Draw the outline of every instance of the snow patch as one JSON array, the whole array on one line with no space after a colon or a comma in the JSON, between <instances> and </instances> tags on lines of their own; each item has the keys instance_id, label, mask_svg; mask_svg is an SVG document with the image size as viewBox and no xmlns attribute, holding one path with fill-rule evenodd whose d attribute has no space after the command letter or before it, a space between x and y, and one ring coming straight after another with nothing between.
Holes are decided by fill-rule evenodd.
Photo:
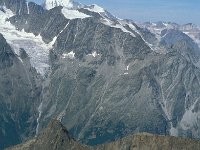
<instances>
[{"instance_id":1,"label":"snow patch","mask_svg":"<svg viewBox=\"0 0 200 150\"><path fill-rule=\"evenodd\" d=\"M90 6L87 7L89 8L84 8L90 11L98 13L102 13L106 11L101 7L95 4L94 4Z\"/></svg>"},{"instance_id":2,"label":"snow patch","mask_svg":"<svg viewBox=\"0 0 200 150\"><path fill-rule=\"evenodd\" d=\"M132 23L128 23L128 26L133 30L137 32L138 32L136 28Z\"/></svg>"},{"instance_id":3,"label":"snow patch","mask_svg":"<svg viewBox=\"0 0 200 150\"><path fill-rule=\"evenodd\" d=\"M67 58L74 59L75 57L75 53L72 51L68 53L64 53L62 54L62 58Z\"/></svg>"},{"instance_id":4,"label":"snow patch","mask_svg":"<svg viewBox=\"0 0 200 150\"><path fill-rule=\"evenodd\" d=\"M19 57L17 58L22 62L20 63L24 64L23 60Z\"/></svg>"},{"instance_id":5,"label":"snow patch","mask_svg":"<svg viewBox=\"0 0 200 150\"><path fill-rule=\"evenodd\" d=\"M164 23L162 24L166 27L170 25L168 23Z\"/></svg>"},{"instance_id":6,"label":"snow patch","mask_svg":"<svg viewBox=\"0 0 200 150\"><path fill-rule=\"evenodd\" d=\"M134 34L134 33L131 32L124 27L120 22L116 23L106 18L105 17L102 21L102 23L108 26L120 29L124 32L129 33L131 36L136 37Z\"/></svg>"},{"instance_id":7,"label":"snow patch","mask_svg":"<svg viewBox=\"0 0 200 150\"><path fill-rule=\"evenodd\" d=\"M128 64L125 69L124 75L128 75L129 73L128 74L129 66Z\"/></svg>"},{"instance_id":8,"label":"snow patch","mask_svg":"<svg viewBox=\"0 0 200 150\"><path fill-rule=\"evenodd\" d=\"M95 51L90 54L87 55L91 56L96 57L100 55L101 54L99 54Z\"/></svg>"},{"instance_id":9,"label":"snow patch","mask_svg":"<svg viewBox=\"0 0 200 150\"><path fill-rule=\"evenodd\" d=\"M69 21L64 28L63 27L63 31L62 29L59 34L53 38L53 39L50 43L50 45L53 45L56 41L58 36L66 29L69 24Z\"/></svg>"},{"instance_id":10,"label":"snow patch","mask_svg":"<svg viewBox=\"0 0 200 150\"><path fill-rule=\"evenodd\" d=\"M129 69L129 64L126 68L127 72Z\"/></svg>"},{"instance_id":11,"label":"snow patch","mask_svg":"<svg viewBox=\"0 0 200 150\"><path fill-rule=\"evenodd\" d=\"M26 2L27 6L27 13L30 14L29 6L29 2L28 1Z\"/></svg>"},{"instance_id":12,"label":"snow patch","mask_svg":"<svg viewBox=\"0 0 200 150\"><path fill-rule=\"evenodd\" d=\"M68 19L72 19L81 18L81 19L90 17L92 16L90 16L78 11L79 10L75 10L69 9L64 7L63 9L62 7L62 12L64 16Z\"/></svg>"}]
</instances>

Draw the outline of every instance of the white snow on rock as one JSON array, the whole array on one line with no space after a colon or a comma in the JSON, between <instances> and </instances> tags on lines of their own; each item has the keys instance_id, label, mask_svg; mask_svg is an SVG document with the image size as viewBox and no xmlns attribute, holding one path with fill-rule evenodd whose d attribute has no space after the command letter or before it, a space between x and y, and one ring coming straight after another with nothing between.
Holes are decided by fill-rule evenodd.
<instances>
[{"instance_id":1,"label":"white snow on rock","mask_svg":"<svg viewBox=\"0 0 200 150\"><path fill-rule=\"evenodd\" d=\"M125 72L124 75L128 75L128 72Z\"/></svg>"},{"instance_id":2,"label":"white snow on rock","mask_svg":"<svg viewBox=\"0 0 200 150\"><path fill-rule=\"evenodd\" d=\"M75 57L75 53L72 51L68 53L64 53L62 54L62 58L67 58L74 59Z\"/></svg>"},{"instance_id":3,"label":"white snow on rock","mask_svg":"<svg viewBox=\"0 0 200 150\"><path fill-rule=\"evenodd\" d=\"M129 66L130 65L126 66L126 70L128 71L129 70Z\"/></svg>"},{"instance_id":4,"label":"white snow on rock","mask_svg":"<svg viewBox=\"0 0 200 150\"><path fill-rule=\"evenodd\" d=\"M27 9L28 13L27 11L28 15L30 13L29 6L29 2L26 2L27 6Z\"/></svg>"},{"instance_id":5,"label":"white snow on rock","mask_svg":"<svg viewBox=\"0 0 200 150\"><path fill-rule=\"evenodd\" d=\"M44 5L47 10L51 9L58 6L62 6L63 7L62 10L63 15L68 19L72 19L81 18L81 19L85 18L90 17L90 16L78 11L77 8L81 7L83 5L78 3L71 1L73 0L46 0Z\"/></svg>"},{"instance_id":6,"label":"white snow on rock","mask_svg":"<svg viewBox=\"0 0 200 150\"><path fill-rule=\"evenodd\" d=\"M86 9L90 11L98 13L102 13L106 11L101 7L95 4L94 4L92 5L91 5L85 8Z\"/></svg>"},{"instance_id":7,"label":"white snow on rock","mask_svg":"<svg viewBox=\"0 0 200 150\"><path fill-rule=\"evenodd\" d=\"M193 40L199 47L200 49L200 38L195 37L196 34L198 34L190 31L188 32L189 31L184 31L186 32L182 32L184 33L189 36L189 37L193 39ZM200 34L200 31L199 32Z\"/></svg>"},{"instance_id":8,"label":"white snow on rock","mask_svg":"<svg viewBox=\"0 0 200 150\"><path fill-rule=\"evenodd\" d=\"M90 16L78 11L79 10L74 10L63 7L62 10L63 15L68 19L74 19L79 18L84 19L82 18L92 17Z\"/></svg>"},{"instance_id":9,"label":"white snow on rock","mask_svg":"<svg viewBox=\"0 0 200 150\"><path fill-rule=\"evenodd\" d=\"M52 8L60 6L70 9L75 9L73 10L79 9L84 7L85 5L82 4L72 0L45 0L44 5L44 7L48 10L52 9Z\"/></svg>"},{"instance_id":10,"label":"white snow on rock","mask_svg":"<svg viewBox=\"0 0 200 150\"><path fill-rule=\"evenodd\" d=\"M62 7L72 8L73 6L72 1L70 0L46 0L44 6L45 4L45 8L48 10L58 6L64 6Z\"/></svg>"},{"instance_id":11,"label":"white snow on rock","mask_svg":"<svg viewBox=\"0 0 200 150\"><path fill-rule=\"evenodd\" d=\"M14 15L11 10L7 9L4 6L5 13L1 11L0 12L0 32L11 46L17 55L18 53L19 55L19 50L20 48L24 48L26 52L29 56L30 57L31 65L36 68L37 72L41 74L42 75L44 75L49 68L48 58L49 54L49 51L52 47L55 41L54 40L48 44L45 43L40 35L36 36L33 34L24 32L24 30L20 31L15 28L10 22L6 21L7 18L9 18Z\"/></svg>"},{"instance_id":12,"label":"white snow on rock","mask_svg":"<svg viewBox=\"0 0 200 150\"><path fill-rule=\"evenodd\" d=\"M96 57L100 55L101 54L99 54L95 51L90 54L87 55L91 56Z\"/></svg>"},{"instance_id":13,"label":"white snow on rock","mask_svg":"<svg viewBox=\"0 0 200 150\"><path fill-rule=\"evenodd\" d=\"M102 21L102 23L108 26L120 29L124 32L129 33L131 36L136 37L135 34L125 28L123 24L120 22L117 23L112 21L113 20L110 20L106 18L105 17Z\"/></svg>"}]
</instances>

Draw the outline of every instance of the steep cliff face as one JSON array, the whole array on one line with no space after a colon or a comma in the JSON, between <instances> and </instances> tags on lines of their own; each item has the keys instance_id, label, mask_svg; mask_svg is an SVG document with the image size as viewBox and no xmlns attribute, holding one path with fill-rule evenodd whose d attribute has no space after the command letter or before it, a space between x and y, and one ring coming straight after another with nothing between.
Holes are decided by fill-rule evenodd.
<instances>
[{"instance_id":1,"label":"steep cliff face","mask_svg":"<svg viewBox=\"0 0 200 150\"><path fill-rule=\"evenodd\" d=\"M26 143L9 149L13 149L18 150L18 149L23 150L48 150L53 149L66 150L64 149L71 150L83 150L87 149L90 150L90 147L83 145L82 145L77 142L70 136L68 131L66 129L60 122L56 120L52 120L48 126L47 130L46 128L44 132L36 138L31 140Z\"/></svg>"},{"instance_id":2,"label":"steep cliff face","mask_svg":"<svg viewBox=\"0 0 200 150\"><path fill-rule=\"evenodd\" d=\"M31 112L30 114L37 114L37 126L36 123L36 116L33 120L35 126L28 126L29 131L37 130L37 134L44 129L52 118L58 118L67 127L74 138L91 145L100 144L120 138L131 133L146 132L164 135L170 135L200 138L200 124L199 120L200 112L199 102L200 84L199 49L198 44L182 31L174 28L163 28L164 24L159 24L159 33L152 32L152 30L140 27L131 21L118 19L110 14L105 10L95 5L78 7L71 9L60 6L48 10L37 4L23 0L0 0L1 10L1 16L5 16L0 26L1 31L15 51L22 58L27 58L24 51L30 56L29 71L32 65L37 70L30 73L31 78L29 83L26 78L22 77L26 85L22 88L17 89L16 93L31 95L35 104L38 100L40 94L37 90L41 91L37 84L36 90L32 92L33 87L28 85L34 81L36 71L44 76L44 78L41 103L37 105L27 104L27 110L37 109L39 113ZM5 65L0 66L3 67L13 65L12 57L16 58L14 53L5 61L3 54L2 61ZM24 105L24 98L16 101L23 101L19 108ZM31 91L31 93L22 92L21 89ZM20 52L18 48L23 48L24 50ZM18 134L23 136L24 132ZM15 68L21 67L22 64ZM2 26L6 23L7 26Z\"/></svg>"},{"instance_id":3,"label":"steep cliff face","mask_svg":"<svg viewBox=\"0 0 200 150\"><path fill-rule=\"evenodd\" d=\"M166 150L200 150L200 142L188 139L166 136L160 136L143 133L130 136L126 137L114 142L102 145L99 145L95 147L92 147L80 144L70 137L68 132L64 126L58 121L57 120L53 120L49 125L47 129L41 135L36 138L25 143L8 149L9 150L47 150L51 149L58 150L161 150L159 149Z\"/></svg>"},{"instance_id":4,"label":"steep cliff face","mask_svg":"<svg viewBox=\"0 0 200 150\"><path fill-rule=\"evenodd\" d=\"M7 43L3 36L0 33L0 77L1 75L0 82L0 140L0 149L8 146L13 145L20 143L27 137L33 136L35 133L36 121L37 115L36 104L39 103L39 97L41 88L38 83L37 83L39 79L36 72L34 68L30 67L30 63L27 57L23 56L21 58L15 54L12 49Z\"/></svg>"},{"instance_id":5,"label":"steep cliff face","mask_svg":"<svg viewBox=\"0 0 200 150\"><path fill-rule=\"evenodd\" d=\"M68 127L73 134L75 138L79 139L86 143L93 145L106 142L130 133L147 132L161 134L167 134L179 136L199 137L199 111L193 108L198 108L199 78L199 68L195 63L198 61L196 45L192 46L183 40L186 35L177 31L168 32L169 38L176 35L177 39L168 44L164 37L157 48L165 49L166 53L159 53L149 46L148 42L143 39L142 34L139 27L129 22L120 28L116 28L121 22L108 22L99 14L83 9L79 10L91 16L83 19L77 19L69 20L65 29L59 34L53 48L50 53L50 58L52 69L42 105L43 111L41 118L41 126L45 127L51 117L58 117ZM189 115L192 115L192 123L190 122Z\"/></svg>"}]
</instances>

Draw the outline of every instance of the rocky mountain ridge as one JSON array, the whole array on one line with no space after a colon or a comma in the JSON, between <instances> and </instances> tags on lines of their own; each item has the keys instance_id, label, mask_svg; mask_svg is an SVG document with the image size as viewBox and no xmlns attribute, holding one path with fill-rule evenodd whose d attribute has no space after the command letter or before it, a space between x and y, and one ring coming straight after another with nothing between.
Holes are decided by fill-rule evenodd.
<instances>
[{"instance_id":1,"label":"rocky mountain ridge","mask_svg":"<svg viewBox=\"0 0 200 150\"><path fill-rule=\"evenodd\" d=\"M21 55L26 56L21 52L21 48L28 54L30 63L26 66L37 68L29 75L34 79L37 75L36 90L30 89L23 85L23 88L27 89L27 94L34 96L30 104L23 108L30 110L35 110L30 112L30 116L24 120L22 116L12 121L3 121L10 125L14 124L16 131L19 131L18 124L20 119L23 125L30 121L26 131L22 131L15 135L19 140L3 145L3 147L20 142L27 138L33 137L43 131L52 118L58 118L67 127L74 138L86 144L93 145L100 144L118 139L126 135L141 132L146 132L163 135L170 135L188 137L200 139L200 124L199 120L200 108L199 91L200 81L199 58L200 57L198 44L189 36L180 30L173 28L168 29L164 28L160 29L158 34L145 27L141 27L129 20L122 20L115 17L105 10L95 5L72 9L60 6L48 10L43 7L32 2L28 2L24 0L0 0L1 9L0 14L1 16L0 31L17 57ZM3 124L1 127L2 133L10 138L14 135L6 132ZM23 101L21 105L17 106L17 110L12 110L16 113L20 112ZM20 96L15 98L16 104L23 99ZM7 98L3 98L0 102L7 101ZM25 75L21 72L17 72L21 76ZM24 64L28 60L20 61ZM8 110L8 115L13 115ZM192 27L186 27L187 31ZM10 61L8 57L6 63ZM0 85L4 86L3 81ZM43 80L39 80L42 76Z\"/></svg>"},{"instance_id":2,"label":"rocky mountain ridge","mask_svg":"<svg viewBox=\"0 0 200 150\"><path fill-rule=\"evenodd\" d=\"M36 71L30 64L30 60L23 48L20 51L20 55L18 56L14 53L12 49L8 44L2 34L0 34L0 73L1 77L0 82L0 125L0 149L13 145L20 143L28 137L31 137L35 135L35 129L34 129L36 122L37 115L37 111L36 107L39 103L40 99L41 87L41 80L40 75L38 75Z\"/></svg>"},{"instance_id":3,"label":"rocky mountain ridge","mask_svg":"<svg viewBox=\"0 0 200 150\"><path fill-rule=\"evenodd\" d=\"M36 138L29 141L23 144L7 149L10 150L47 150L51 149L56 150L107 150L161 150L159 149L166 150L200 150L200 142L198 141L176 137L164 136L153 135L145 133L142 133L126 137L114 142L96 146L94 147L83 145L80 144L71 137L66 129L59 121L55 120L53 120L49 125L47 129L40 135Z\"/></svg>"},{"instance_id":4,"label":"rocky mountain ridge","mask_svg":"<svg viewBox=\"0 0 200 150\"><path fill-rule=\"evenodd\" d=\"M159 21L161 22L157 22L153 23L149 22L139 24L139 26L144 27L142 28L147 28L149 30L153 33L157 35L157 36L161 34L161 31L166 30L172 29L181 31L183 33L189 36L194 42L200 46L200 27L199 27L196 25L191 23L180 25L175 23L167 22L163 22Z\"/></svg>"}]
</instances>

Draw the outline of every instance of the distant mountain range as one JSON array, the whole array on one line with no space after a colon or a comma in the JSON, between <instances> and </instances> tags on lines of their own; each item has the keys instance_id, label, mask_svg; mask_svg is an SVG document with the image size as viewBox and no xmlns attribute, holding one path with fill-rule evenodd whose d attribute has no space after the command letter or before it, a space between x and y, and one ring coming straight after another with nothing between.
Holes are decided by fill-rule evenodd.
<instances>
[{"instance_id":1,"label":"distant mountain range","mask_svg":"<svg viewBox=\"0 0 200 150\"><path fill-rule=\"evenodd\" d=\"M73 1L47 0L42 6L25 0L0 0L0 108L0 140L0 149L23 142L28 139L39 136L53 118L60 120L74 138L84 144L95 145L110 142L131 134L147 132L153 134L178 136L196 139L200 139L200 31L199 27L193 24L179 25L175 23L168 23L164 22L135 24L132 20L119 19L104 9L96 5L87 6Z\"/></svg>"}]
</instances>

